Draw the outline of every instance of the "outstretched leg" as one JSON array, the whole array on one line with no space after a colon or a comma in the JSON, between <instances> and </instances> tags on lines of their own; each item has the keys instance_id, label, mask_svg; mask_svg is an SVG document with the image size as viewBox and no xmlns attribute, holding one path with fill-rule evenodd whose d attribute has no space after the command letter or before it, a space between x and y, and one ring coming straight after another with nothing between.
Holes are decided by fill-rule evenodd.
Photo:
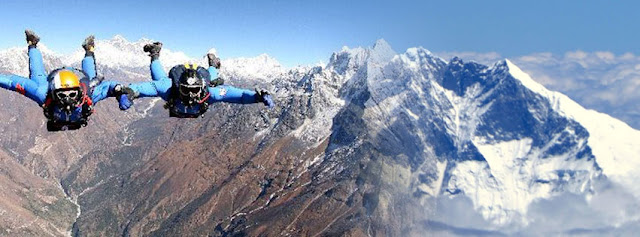
<instances>
[{"instance_id":1,"label":"outstretched leg","mask_svg":"<svg viewBox=\"0 0 640 237\"><path fill-rule=\"evenodd\" d=\"M40 86L48 85L47 76L44 66L41 51L36 47L40 39L33 31L29 30L25 30L26 40L28 44L29 68L29 78L34 81Z\"/></svg>"},{"instance_id":2,"label":"outstretched leg","mask_svg":"<svg viewBox=\"0 0 640 237\"><path fill-rule=\"evenodd\" d=\"M82 61L82 69L90 78L90 80L93 80L97 76L95 60L94 51L95 45L94 41L95 37L93 35L89 35L84 41L82 45L85 51L85 56L83 60Z\"/></svg>"},{"instance_id":3,"label":"outstretched leg","mask_svg":"<svg viewBox=\"0 0 640 237\"><path fill-rule=\"evenodd\" d=\"M8 90L15 91L27 97L41 105L44 103L46 96L46 91L41 90L37 83L34 80L14 75L6 75L0 74L0 87Z\"/></svg>"},{"instance_id":4,"label":"outstretched leg","mask_svg":"<svg viewBox=\"0 0 640 237\"><path fill-rule=\"evenodd\" d=\"M162 47L162 43L158 42L153 43L145 45L143 49L145 51L143 52L148 52L151 59L150 69L152 78L152 80L156 81L163 80L168 80L167 74L164 69L159 59L160 52Z\"/></svg>"},{"instance_id":5,"label":"outstretched leg","mask_svg":"<svg viewBox=\"0 0 640 237\"><path fill-rule=\"evenodd\" d=\"M221 65L220 60L216 55L212 53L208 53L207 55L209 67L208 66L208 70L210 77L210 86L216 87L215 86L223 85L224 84L224 80L218 76L217 70L219 70Z\"/></svg>"},{"instance_id":6,"label":"outstretched leg","mask_svg":"<svg viewBox=\"0 0 640 237\"><path fill-rule=\"evenodd\" d=\"M152 80L156 81L165 80L169 80L169 79L160 61L161 60L156 60L151 63L150 68L151 72Z\"/></svg>"}]
</instances>

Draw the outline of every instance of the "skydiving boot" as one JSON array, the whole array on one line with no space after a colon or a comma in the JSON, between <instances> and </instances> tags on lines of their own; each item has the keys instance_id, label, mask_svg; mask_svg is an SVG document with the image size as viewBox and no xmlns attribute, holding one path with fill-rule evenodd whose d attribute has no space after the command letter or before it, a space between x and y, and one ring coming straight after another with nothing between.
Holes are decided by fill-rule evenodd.
<instances>
[{"instance_id":1,"label":"skydiving boot","mask_svg":"<svg viewBox=\"0 0 640 237\"><path fill-rule=\"evenodd\" d=\"M25 30L26 39L29 48L36 47L39 42L40 38L34 32L30 30Z\"/></svg>"},{"instance_id":2,"label":"skydiving boot","mask_svg":"<svg viewBox=\"0 0 640 237\"><path fill-rule=\"evenodd\" d=\"M221 65L220 60L216 55L212 53L208 53L207 56L209 66L212 66L216 68L217 69L219 69Z\"/></svg>"},{"instance_id":3,"label":"skydiving boot","mask_svg":"<svg viewBox=\"0 0 640 237\"><path fill-rule=\"evenodd\" d=\"M152 62L157 59L159 58L160 52L162 47L162 43L160 42L155 42L151 44L146 44L143 48L144 52L147 52L151 58L151 60Z\"/></svg>"},{"instance_id":4,"label":"skydiving boot","mask_svg":"<svg viewBox=\"0 0 640 237\"><path fill-rule=\"evenodd\" d=\"M212 66L217 69L220 69L221 64L220 60L216 55L212 53L208 53L207 55L208 63L210 67ZM224 85L224 79L223 79L220 77L218 77L210 82L210 85L213 87L221 85Z\"/></svg>"},{"instance_id":5,"label":"skydiving boot","mask_svg":"<svg viewBox=\"0 0 640 237\"><path fill-rule=\"evenodd\" d=\"M85 51L85 56L94 56L95 42L94 43L95 37L92 35L91 35L87 37L82 44L82 46Z\"/></svg>"}]
</instances>

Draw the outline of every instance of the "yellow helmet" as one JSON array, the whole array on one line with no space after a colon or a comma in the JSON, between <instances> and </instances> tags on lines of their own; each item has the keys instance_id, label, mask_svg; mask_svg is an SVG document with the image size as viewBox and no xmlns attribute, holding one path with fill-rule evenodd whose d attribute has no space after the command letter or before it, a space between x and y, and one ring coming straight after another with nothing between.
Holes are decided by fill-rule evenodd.
<instances>
[{"instance_id":1,"label":"yellow helmet","mask_svg":"<svg viewBox=\"0 0 640 237\"><path fill-rule=\"evenodd\" d=\"M80 86L80 81L77 75L73 72L65 69L66 70L61 70L54 76L53 81L54 88L55 90L62 89L68 89L79 88Z\"/></svg>"}]
</instances>

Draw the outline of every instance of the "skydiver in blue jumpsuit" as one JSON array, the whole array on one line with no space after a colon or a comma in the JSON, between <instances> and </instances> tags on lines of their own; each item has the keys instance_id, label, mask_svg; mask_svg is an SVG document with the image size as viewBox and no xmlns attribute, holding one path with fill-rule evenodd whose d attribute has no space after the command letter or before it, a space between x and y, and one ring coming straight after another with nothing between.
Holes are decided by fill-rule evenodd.
<instances>
[{"instance_id":1,"label":"skydiver in blue jumpsuit","mask_svg":"<svg viewBox=\"0 0 640 237\"><path fill-rule=\"evenodd\" d=\"M47 123L47 131L74 130L87 125L88 120L93 111L93 105L108 97L119 97L122 101L122 94L132 91L114 81L101 81L97 76L93 51L95 46L93 36L87 37L81 46L85 49L85 56L82 62L82 71L72 67L59 68L48 74L45 70L41 53L37 46L40 38L30 30L26 30L25 34L28 45L29 65L29 78L13 75L0 75L0 87L20 93L37 103L43 108Z\"/></svg>"},{"instance_id":2,"label":"skydiver in blue jumpsuit","mask_svg":"<svg viewBox=\"0 0 640 237\"><path fill-rule=\"evenodd\" d=\"M261 90L252 91L252 90L241 89L225 85L221 78L217 78L217 70L220 66L220 60L214 54L207 54L209 66L208 69L191 64L178 65L173 67L167 75L158 59L162 45L160 42L144 45L144 51L149 53L151 60L150 68L152 81L132 84L127 87L134 93L127 93L120 98L120 107L126 109L131 106L134 98L141 97L159 97L167 102L165 108L169 110L170 117L187 118L196 118L202 116L207 110L209 105L218 102L223 102L243 104L262 103L270 108L274 107L274 103L271 96L267 91Z\"/></svg>"}]
</instances>

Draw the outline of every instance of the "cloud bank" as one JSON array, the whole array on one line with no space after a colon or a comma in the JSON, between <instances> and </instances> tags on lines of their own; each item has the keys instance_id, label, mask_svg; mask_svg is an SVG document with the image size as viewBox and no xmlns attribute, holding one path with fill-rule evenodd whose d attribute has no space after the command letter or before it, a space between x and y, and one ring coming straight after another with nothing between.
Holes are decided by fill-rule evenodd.
<instances>
[{"instance_id":1,"label":"cloud bank","mask_svg":"<svg viewBox=\"0 0 640 237\"><path fill-rule=\"evenodd\" d=\"M549 199L543 199L536 201L529 206L524 214L525 223L515 223L505 226L497 226L488 221L483 219L481 214L476 211L470 199L461 195L444 195L436 198L436 211L429 216L425 227L432 234L458 236L563 236L571 235L588 236L628 236L640 232L640 202L625 189L608 181L604 178L596 187L594 192L585 194L565 193Z\"/></svg>"}]
</instances>

